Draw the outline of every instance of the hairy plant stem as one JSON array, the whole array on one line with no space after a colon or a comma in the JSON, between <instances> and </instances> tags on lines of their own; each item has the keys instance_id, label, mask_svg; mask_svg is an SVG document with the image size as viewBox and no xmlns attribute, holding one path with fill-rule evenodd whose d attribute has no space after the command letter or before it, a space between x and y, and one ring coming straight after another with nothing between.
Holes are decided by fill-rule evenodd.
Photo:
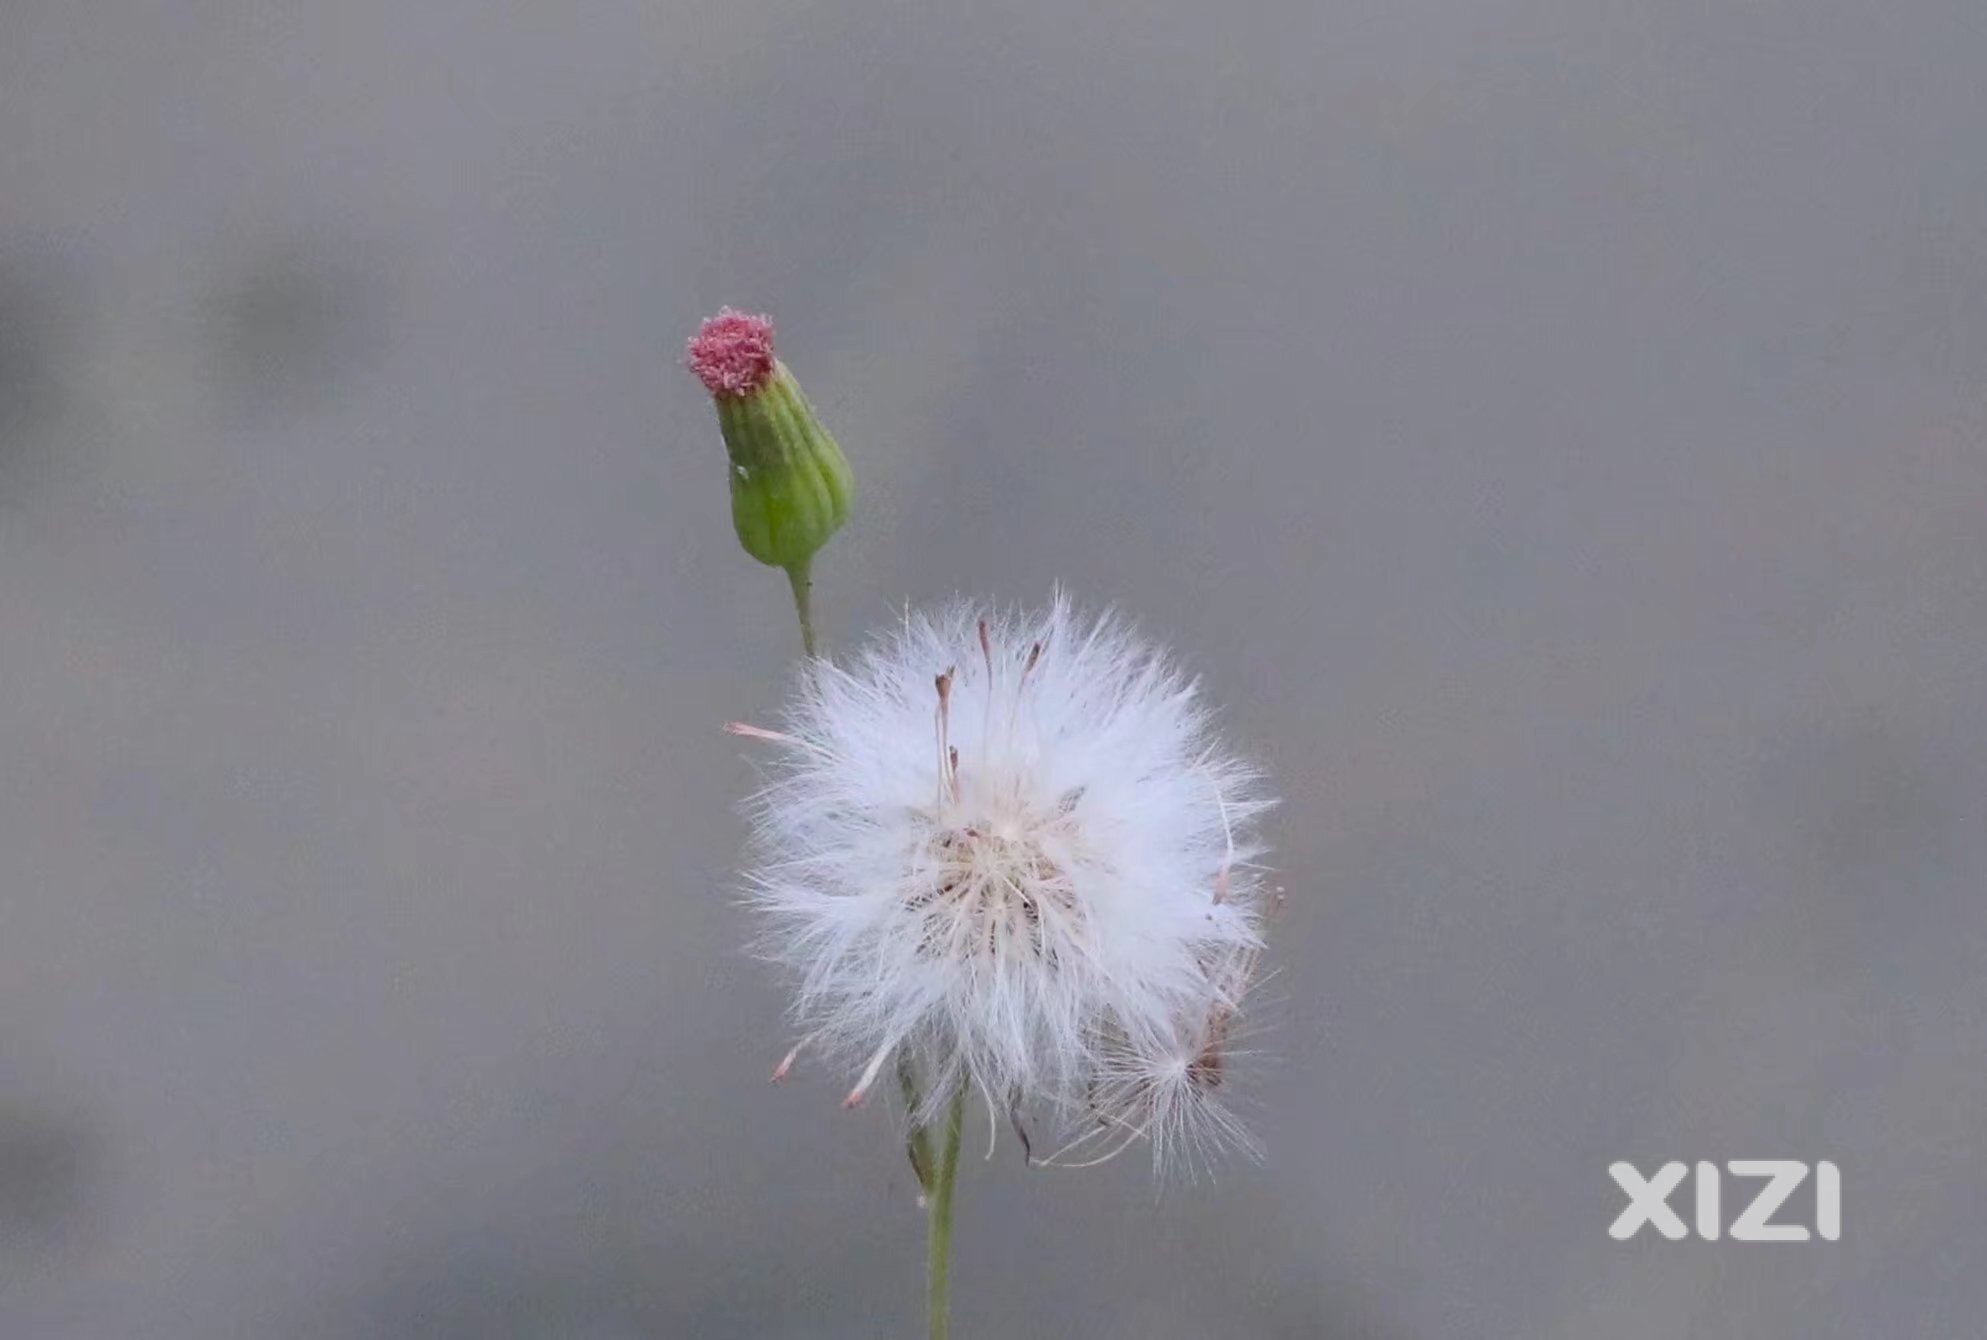
<instances>
[{"instance_id":1,"label":"hairy plant stem","mask_svg":"<svg viewBox=\"0 0 1987 1340\"><path fill-rule=\"evenodd\" d=\"M938 1160L927 1196L928 1226L928 1280L927 1303L930 1340L946 1340L949 1330L949 1268L951 1241L953 1197L959 1160L966 1090L961 1083L948 1106Z\"/></svg>"},{"instance_id":2,"label":"hairy plant stem","mask_svg":"<svg viewBox=\"0 0 1987 1340\"><path fill-rule=\"evenodd\" d=\"M789 578L803 641L804 654L811 659L816 656L816 637L812 619L811 602L811 557L799 561L785 569Z\"/></svg>"}]
</instances>

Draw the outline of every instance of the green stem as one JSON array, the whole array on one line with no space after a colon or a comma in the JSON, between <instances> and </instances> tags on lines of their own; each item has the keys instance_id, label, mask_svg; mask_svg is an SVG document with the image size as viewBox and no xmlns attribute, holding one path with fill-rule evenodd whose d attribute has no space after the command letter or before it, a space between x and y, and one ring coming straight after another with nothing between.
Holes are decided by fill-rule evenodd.
<instances>
[{"instance_id":1,"label":"green stem","mask_svg":"<svg viewBox=\"0 0 1987 1340\"><path fill-rule=\"evenodd\" d=\"M966 1087L962 1083L949 1104L939 1160L928 1199L928 1308L930 1340L946 1340L949 1329L949 1267L951 1240L953 1196L960 1152Z\"/></svg>"},{"instance_id":2,"label":"green stem","mask_svg":"<svg viewBox=\"0 0 1987 1340\"><path fill-rule=\"evenodd\" d=\"M801 560L786 568L802 634L804 653L810 659L816 655L816 641L811 609L811 557Z\"/></svg>"}]
</instances>

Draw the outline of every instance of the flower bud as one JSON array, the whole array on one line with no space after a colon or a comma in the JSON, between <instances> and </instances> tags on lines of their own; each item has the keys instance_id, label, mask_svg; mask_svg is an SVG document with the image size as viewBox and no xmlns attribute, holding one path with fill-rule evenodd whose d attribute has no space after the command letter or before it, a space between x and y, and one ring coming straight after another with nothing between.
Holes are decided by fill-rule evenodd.
<instances>
[{"instance_id":1,"label":"flower bud","mask_svg":"<svg viewBox=\"0 0 1987 1340\"><path fill-rule=\"evenodd\" d=\"M815 414L789 370L774 356L771 319L726 308L706 321L689 344L687 364L712 394L730 461L730 486L734 526L746 552L763 563L792 570L802 567L846 519L854 483L845 456Z\"/></svg>"}]
</instances>

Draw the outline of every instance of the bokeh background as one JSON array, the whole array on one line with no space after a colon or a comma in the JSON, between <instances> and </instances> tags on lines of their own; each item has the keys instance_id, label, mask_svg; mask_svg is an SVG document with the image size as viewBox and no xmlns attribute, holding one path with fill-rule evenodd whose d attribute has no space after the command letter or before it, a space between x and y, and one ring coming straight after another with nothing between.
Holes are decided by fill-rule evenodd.
<instances>
[{"instance_id":1,"label":"bokeh background","mask_svg":"<svg viewBox=\"0 0 1987 1340\"><path fill-rule=\"evenodd\" d=\"M790 1038L729 889L751 761L718 723L769 712L797 651L781 578L736 550L710 407L676 359L697 318L724 302L762 309L860 474L860 512L821 562L823 614L844 641L910 599L1043 596L1058 579L1172 642L1288 797L1272 829L1290 902L1251 1109L1271 1159L1158 1195L1138 1158L1087 1174L1028 1172L1011 1147L965 1174L956 1333L969 1337L1957 1338L1987 1325L1987 11L1975 0L1497 0L479 3L7 0L0 17L0 1326L4 1340L629 1340L918 1334L921 1219L883 1113L841 1114L836 1075L765 1084ZM1612 1160L1834 1158L1844 1168L1844 1241L1830 1247L1610 1241Z\"/></svg>"}]
</instances>

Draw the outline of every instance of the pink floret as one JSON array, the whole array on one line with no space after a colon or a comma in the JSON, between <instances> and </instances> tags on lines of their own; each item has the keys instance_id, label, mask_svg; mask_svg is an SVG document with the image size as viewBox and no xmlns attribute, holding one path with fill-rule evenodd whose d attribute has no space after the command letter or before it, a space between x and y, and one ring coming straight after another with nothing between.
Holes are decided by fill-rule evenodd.
<instances>
[{"instance_id":1,"label":"pink floret","mask_svg":"<svg viewBox=\"0 0 1987 1340\"><path fill-rule=\"evenodd\" d=\"M772 322L768 316L747 314L726 307L704 322L696 336L688 342L687 365L714 396L742 396L760 387L773 375L774 363Z\"/></svg>"}]
</instances>

